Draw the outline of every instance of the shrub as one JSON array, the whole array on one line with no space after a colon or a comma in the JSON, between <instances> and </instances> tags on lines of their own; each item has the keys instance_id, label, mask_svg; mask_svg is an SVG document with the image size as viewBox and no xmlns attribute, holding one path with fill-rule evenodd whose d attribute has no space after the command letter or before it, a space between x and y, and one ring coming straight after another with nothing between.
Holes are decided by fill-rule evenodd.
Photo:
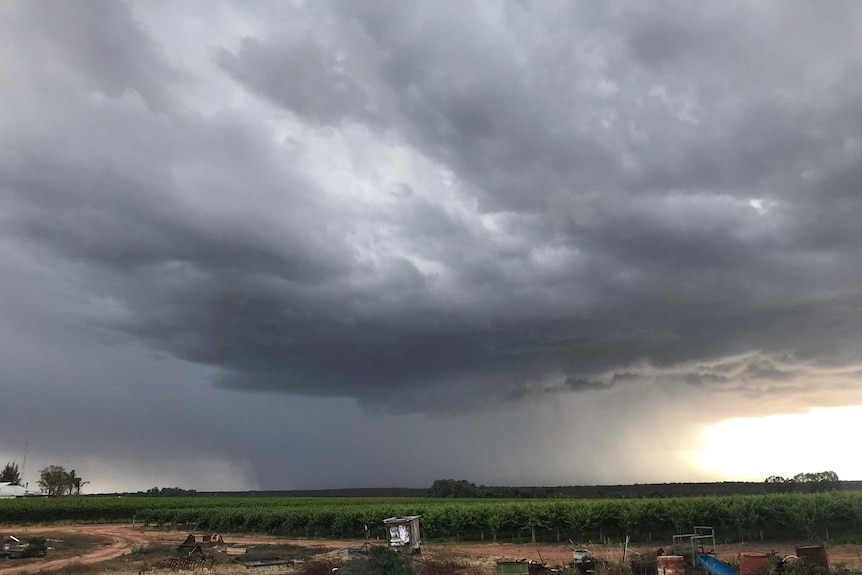
<instances>
[{"instance_id":1,"label":"shrub","mask_svg":"<svg viewBox=\"0 0 862 575\"><path fill-rule=\"evenodd\" d=\"M28 540L28 544L22 553L21 557L25 558L44 557L47 553L47 543L45 537L34 537Z\"/></svg>"},{"instance_id":2,"label":"shrub","mask_svg":"<svg viewBox=\"0 0 862 575\"><path fill-rule=\"evenodd\" d=\"M340 575L414 575L410 560L396 551L383 547L372 547L367 557L359 557L349 560L339 571Z\"/></svg>"}]
</instances>

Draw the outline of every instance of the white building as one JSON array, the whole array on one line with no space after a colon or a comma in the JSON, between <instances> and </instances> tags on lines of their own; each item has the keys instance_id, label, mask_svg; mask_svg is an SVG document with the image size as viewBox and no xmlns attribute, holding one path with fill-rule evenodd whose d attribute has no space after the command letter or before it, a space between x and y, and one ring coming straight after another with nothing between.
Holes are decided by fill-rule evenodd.
<instances>
[{"instance_id":1,"label":"white building","mask_svg":"<svg viewBox=\"0 0 862 575\"><path fill-rule=\"evenodd\" d=\"M0 485L0 499L8 499L18 497L23 497L29 493L24 487L18 485L14 485L9 482L2 482Z\"/></svg>"}]
</instances>

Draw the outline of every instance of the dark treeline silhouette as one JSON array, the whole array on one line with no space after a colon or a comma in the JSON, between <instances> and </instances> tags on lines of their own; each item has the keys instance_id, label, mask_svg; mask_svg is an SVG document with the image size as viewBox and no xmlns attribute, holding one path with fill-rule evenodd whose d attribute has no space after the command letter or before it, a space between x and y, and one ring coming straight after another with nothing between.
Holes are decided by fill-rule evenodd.
<instances>
[{"instance_id":1,"label":"dark treeline silhouette","mask_svg":"<svg viewBox=\"0 0 862 575\"><path fill-rule=\"evenodd\" d=\"M800 492L809 493L830 491L842 488L842 483L834 471L824 471L815 473L799 473L791 478L786 478L779 476L770 476L764 481L767 492L774 493Z\"/></svg>"},{"instance_id":2,"label":"dark treeline silhouette","mask_svg":"<svg viewBox=\"0 0 862 575\"><path fill-rule=\"evenodd\" d=\"M160 497L183 496L193 496L197 494L196 490L192 489L185 489L177 487L168 487L160 488L156 486L142 492L138 492L138 494L146 496Z\"/></svg>"},{"instance_id":3,"label":"dark treeline silhouette","mask_svg":"<svg viewBox=\"0 0 862 575\"><path fill-rule=\"evenodd\" d=\"M831 491L839 489L862 490L862 481L841 481L833 470L814 473L800 473L789 479L778 476L770 476L763 482L678 483L652 484L578 486L540 487L478 486L465 480L443 479L435 480L428 492L428 496L436 498L627 498L738 495L753 495L769 493L803 492L807 493Z\"/></svg>"},{"instance_id":4,"label":"dark treeline silhouette","mask_svg":"<svg viewBox=\"0 0 862 575\"><path fill-rule=\"evenodd\" d=\"M395 487L292 490L210 492L191 489L154 487L144 492L102 495L177 496L226 497L232 496L289 497L334 497L483 498L533 499L566 498L584 499L653 498L730 495L760 495L770 493L805 492L829 491L834 489L862 491L862 481L841 481L834 478L831 471L810 474L798 474L792 478L773 476L762 482L667 483L655 484L552 486L493 486L477 485L465 480L444 479L435 481L430 488L407 488Z\"/></svg>"}]
</instances>

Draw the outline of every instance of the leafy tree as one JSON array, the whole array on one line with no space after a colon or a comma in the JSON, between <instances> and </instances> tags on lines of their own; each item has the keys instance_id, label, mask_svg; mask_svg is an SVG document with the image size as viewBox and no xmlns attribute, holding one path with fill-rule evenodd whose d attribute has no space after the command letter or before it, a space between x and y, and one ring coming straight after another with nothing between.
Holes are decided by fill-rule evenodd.
<instances>
[{"instance_id":1,"label":"leafy tree","mask_svg":"<svg viewBox=\"0 0 862 575\"><path fill-rule=\"evenodd\" d=\"M792 480L798 490L805 492L823 492L838 489L840 486L838 475L833 471L823 471L815 473L800 473L794 476Z\"/></svg>"},{"instance_id":2,"label":"leafy tree","mask_svg":"<svg viewBox=\"0 0 862 575\"><path fill-rule=\"evenodd\" d=\"M764 483L767 492L774 493L795 491L806 492L822 492L840 489L840 483L838 475L833 471L824 471L815 473L799 473L791 478L786 478L779 476L773 476L767 477Z\"/></svg>"},{"instance_id":3,"label":"leafy tree","mask_svg":"<svg viewBox=\"0 0 862 575\"><path fill-rule=\"evenodd\" d=\"M75 470L67 472L63 466L50 465L40 471L40 478L38 484L41 490L49 496L80 495L82 486L89 483L78 476Z\"/></svg>"},{"instance_id":4,"label":"leafy tree","mask_svg":"<svg viewBox=\"0 0 862 575\"><path fill-rule=\"evenodd\" d=\"M40 478L38 484L41 490L49 496L60 496L68 494L71 486L70 475L63 466L50 465L40 471Z\"/></svg>"},{"instance_id":5,"label":"leafy tree","mask_svg":"<svg viewBox=\"0 0 862 575\"><path fill-rule=\"evenodd\" d=\"M11 462L7 462L7 463L0 472L0 482L9 482L15 485L21 485L21 477L17 463Z\"/></svg>"}]
</instances>

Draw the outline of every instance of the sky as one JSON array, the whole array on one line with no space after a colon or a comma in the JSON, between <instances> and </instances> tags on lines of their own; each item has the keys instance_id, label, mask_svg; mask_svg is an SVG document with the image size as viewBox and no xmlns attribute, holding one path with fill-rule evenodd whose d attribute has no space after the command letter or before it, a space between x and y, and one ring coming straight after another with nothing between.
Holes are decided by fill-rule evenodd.
<instances>
[{"instance_id":1,"label":"sky","mask_svg":"<svg viewBox=\"0 0 862 575\"><path fill-rule=\"evenodd\" d=\"M551 485L743 480L833 469L843 479L862 479L862 462L845 451L862 415L862 8L859 2L519 1L427 2L11 0L0 4L0 462L18 461L32 487L47 464L77 470L91 493L175 486L205 490L292 489L388 486L424 487L443 477L490 485Z\"/></svg>"}]
</instances>

